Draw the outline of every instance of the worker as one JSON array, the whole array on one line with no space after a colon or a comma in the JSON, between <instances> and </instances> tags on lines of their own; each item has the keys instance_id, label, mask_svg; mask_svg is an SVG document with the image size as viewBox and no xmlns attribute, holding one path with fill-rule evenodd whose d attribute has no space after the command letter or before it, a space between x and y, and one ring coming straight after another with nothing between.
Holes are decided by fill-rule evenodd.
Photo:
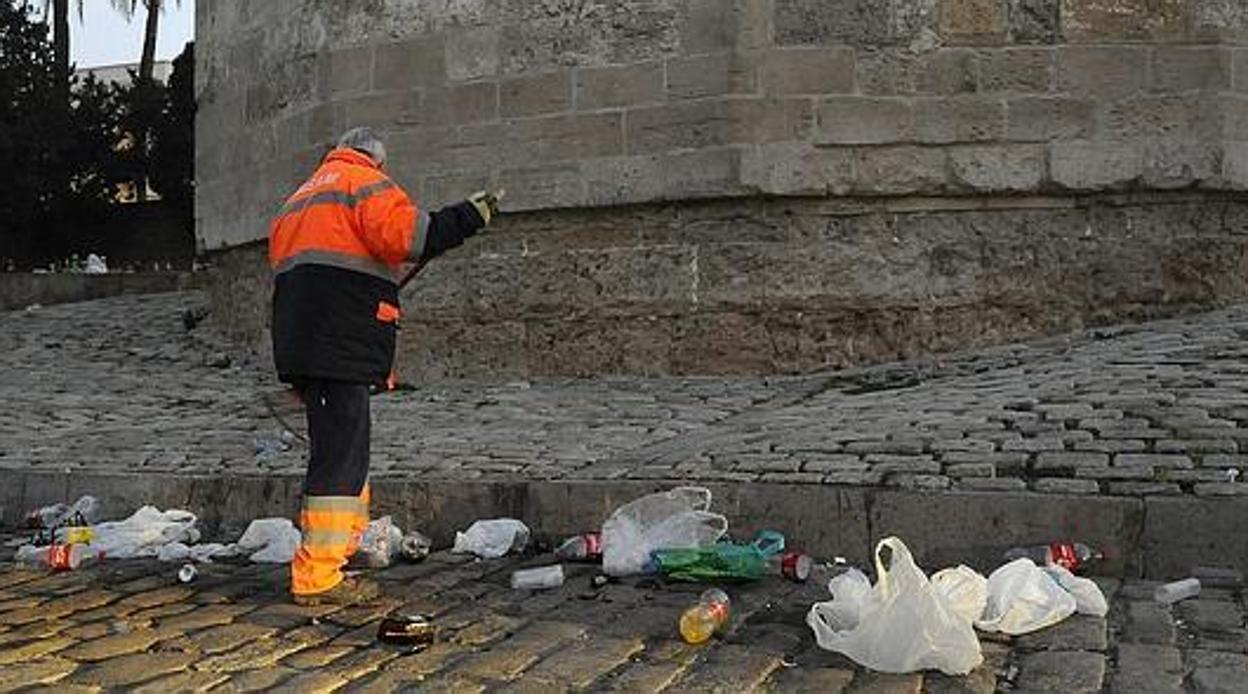
<instances>
[{"instance_id":1,"label":"worker","mask_svg":"<svg viewBox=\"0 0 1248 694\"><path fill-rule=\"evenodd\" d=\"M312 176L289 197L270 227L269 259L274 275L271 333L278 378L292 385L305 404L310 451L300 519L303 535L291 567L293 601L301 605L364 603L380 595L376 583L345 575L343 570L368 524L370 429L369 390L390 380L399 318L398 273L404 263L424 262L460 244L487 226L496 212L496 197L481 192L460 203L432 212L423 211L386 173L386 146L369 128L354 128L343 134Z\"/></svg>"}]
</instances>

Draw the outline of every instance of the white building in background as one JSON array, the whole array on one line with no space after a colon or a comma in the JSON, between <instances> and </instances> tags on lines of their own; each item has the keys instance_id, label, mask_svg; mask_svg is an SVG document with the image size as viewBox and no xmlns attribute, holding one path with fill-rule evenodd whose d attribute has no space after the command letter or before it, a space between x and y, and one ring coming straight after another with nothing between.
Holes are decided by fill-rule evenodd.
<instances>
[{"instance_id":1,"label":"white building in background","mask_svg":"<svg viewBox=\"0 0 1248 694\"><path fill-rule=\"evenodd\" d=\"M106 83L115 82L121 84L129 84L131 80L129 71L138 72L139 64L135 63L128 63L81 68L75 71L75 76L84 77L89 74L94 75L97 80ZM167 83L172 71L172 61L156 61L153 66L153 77L163 83Z\"/></svg>"}]
</instances>

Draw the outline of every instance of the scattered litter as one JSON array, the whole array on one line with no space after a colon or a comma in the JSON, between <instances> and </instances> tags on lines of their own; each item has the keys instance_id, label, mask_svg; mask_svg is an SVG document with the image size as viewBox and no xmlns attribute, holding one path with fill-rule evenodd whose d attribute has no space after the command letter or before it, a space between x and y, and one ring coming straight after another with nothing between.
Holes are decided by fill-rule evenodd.
<instances>
[{"instance_id":1,"label":"scattered litter","mask_svg":"<svg viewBox=\"0 0 1248 694\"><path fill-rule=\"evenodd\" d=\"M289 450L293 447L296 437L289 429L282 429L277 431L266 433L256 436L253 442L255 457L263 459L275 456L282 452Z\"/></svg>"},{"instance_id":2,"label":"scattered litter","mask_svg":"<svg viewBox=\"0 0 1248 694\"><path fill-rule=\"evenodd\" d=\"M98 520L99 508L98 500L94 496L87 495L81 497L72 505L60 503L42 507L27 514L24 525L28 529L55 529L71 523L75 525L82 526L94 524Z\"/></svg>"},{"instance_id":3,"label":"scattered litter","mask_svg":"<svg viewBox=\"0 0 1248 694\"><path fill-rule=\"evenodd\" d=\"M1076 604L1076 610L1078 614L1100 617L1106 616L1108 612L1108 603L1100 587L1091 579L1076 576L1062 566L1045 566L1044 571L1060 586L1074 597Z\"/></svg>"},{"instance_id":4,"label":"scattered litter","mask_svg":"<svg viewBox=\"0 0 1248 694\"><path fill-rule=\"evenodd\" d=\"M390 615L381 621L378 628L378 640L385 643L409 647L423 648L435 642L437 633L436 625L428 618L422 615Z\"/></svg>"},{"instance_id":5,"label":"scattered litter","mask_svg":"<svg viewBox=\"0 0 1248 694\"><path fill-rule=\"evenodd\" d=\"M1090 562L1103 559L1105 555L1083 543L1055 542L1051 544L1012 548L1004 554L1005 561L1012 562L1020 558L1026 558L1032 560L1037 566L1058 565L1063 566L1073 573L1077 573Z\"/></svg>"},{"instance_id":6,"label":"scattered litter","mask_svg":"<svg viewBox=\"0 0 1248 694\"><path fill-rule=\"evenodd\" d=\"M701 595L698 603L685 610L679 619L679 630L682 637L688 644L699 644L708 641L717 633L721 632L727 624L731 614L731 602L729 597L723 590L716 588L708 590Z\"/></svg>"},{"instance_id":7,"label":"scattered litter","mask_svg":"<svg viewBox=\"0 0 1248 694\"><path fill-rule=\"evenodd\" d=\"M249 560L259 563L291 563L301 540L300 532L289 519L279 518L253 520L236 544L237 549L244 553L250 552Z\"/></svg>"},{"instance_id":8,"label":"scattered litter","mask_svg":"<svg viewBox=\"0 0 1248 694\"><path fill-rule=\"evenodd\" d=\"M554 550L555 558L566 561L600 561L602 557L602 537L600 532L587 532L567 539Z\"/></svg>"},{"instance_id":9,"label":"scattered litter","mask_svg":"<svg viewBox=\"0 0 1248 694\"><path fill-rule=\"evenodd\" d=\"M1188 578L1159 586L1155 589L1154 598L1157 603L1167 605L1183 600L1198 596L1201 591L1201 581L1196 578Z\"/></svg>"},{"instance_id":10,"label":"scattered litter","mask_svg":"<svg viewBox=\"0 0 1248 694\"><path fill-rule=\"evenodd\" d=\"M183 565L178 572L177 576L179 581L184 584L191 583L197 578L198 572L194 564L189 563Z\"/></svg>"},{"instance_id":11,"label":"scattered litter","mask_svg":"<svg viewBox=\"0 0 1248 694\"><path fill-rule=\"evenodd\" d=\"M522 551L528 543L530 532L527 526L520 521L512 519L494 519L474 522L466 532L457 532L452 553L473 554L482 558L499 558L509 553Z\"/></svg>"},{"instance_id":12,"label":"scattered litter","mask_svg":"<svg viewBox=\"0 0 1248 694\"><path fill-rule=\"evenodd\" d=\"M203 563L210 563L214 558L218 558L235 556L238 552L235 546L216 543L208 543L189 545L182 542L173 542L160 547L156 555L157 560L164 562L192 561Z\"/></svg>"},{"instance_id":13,"label":"scattered litter","mask_svg":"<svg viewBox=\"0 0 1248 694\"><path fill-rule=\"evenodd\" d=\"M556 588L562 586L565 580L565 576L562 565L556 565L531 569L514 571L511 577L511 586L513 590L538 590Z\"/></svg>"},{"instance_id":14,"label":"scattered litter","mask_svg":"<svg viewBox=\"0 0 1248 694\"><path fill-rule=\"evenodd\" d=\"M194 514L183 510L169 510L163 512L152 506L144 506L125 520L100 523L92 527L95 537L93 545L110 559L125 559L143 557L156 557L163 546L173 543L193 544L199 540L201 534L195 527L197 519Z\"/></svg>"},{"instance_id":15,"label":"scattered litter","mask_svg":"<svg viewBox=\"0 0 1248 694\"><path fill-rule=\"evenodd\" d=\"M974 625L984 631L1018 635L1030 633L1055 624L1074 614L1077 608L1076 598L1033 562L1025 558L1020 558L997 569L988 577L988 601L982 616Z\"/></svg>"},{"instance_id":16,"label":"scattered litter","mask_svg":"<svg viewBox=\"0 0 1248 694\"><path fill-rule=\"evenodd\" d=\"M384 568L390 566L394 558L400 551L403 540L403 533L393 522L389 515L370 522L362 537L358 551L363 555L368 565L374 568Z\"/></svg>"},{"instance_id":17,"label":"scattered litter","mask_svg":"<svg viewBox=\"0 0 1248 694\"><path fill-rule=\"evenodd\" d=\"M19 548L15 555L15 561L22 566L44 568L56 571L76 570L85 563L101 559L101 553L90 545L78 544L71 545L61 544L54 544L49 546L39 547L28 545Z\"/></svg>"},{"instance_id":18,"label":"scattered litter","mask_svg":"<svg viewBox=\"0 0 1248 694\"><path fill-rule=\"evenodd\" d=\"M431 554L433 542L430 538L419 532L411 531L402 537L400 545L400 553L406 561L416 562L422 561Z\"/></svg>"},{"instance_id":19,"label":"scattered litter","mask_svg":"<svg viewBox=\"0 0 1248 694\"><path fill-rule=\"evenodd\" d=\"M727 520L725 516L709 512L711 493L709 489L696 487L681 487L669 491L647 495L618 508L604 523L602 531L603 566L605 573L614 576L625 576L643 573L651 561L651 555L656 550L681 549L695 549L712 545L727 533Z\"/></svg>"},{"instance_id":20,"label":"scattered litter","mask_svg":"<svg viewBox=\"0 0 1248 694\"><path fill-rule=\"evenodd\" d=\"M844 654L865 667L887 673L906 673L935 668L948 675L964 675L983 662L980 644L970 621L964 618L929 581L901 540L891 537L879 542L874 553L878 580L874 588L860 571L852 569L832 579L828 585L834 599L813 605L806 618L820 647ZM887 548L891 553L890 567L886 567L881 554Z\"/></svg>"},{"instance_id":21,"label":"scattered litter","mask_svg":"<svg viewBox=\"0 0 1248 694\"><path fill-rule=\"evenodd\" d=\"M784 552L785 540L783 535L774 531L761 531L751 544L737 544L729 542L719 542L706 547L687 549L658 549L651 554L655 572L672 579L690 581L757 580L769 575L778 575L794 581L803 582L808 578L812 563L808 556L794 552Z\"/></svg>"}]
</instances>

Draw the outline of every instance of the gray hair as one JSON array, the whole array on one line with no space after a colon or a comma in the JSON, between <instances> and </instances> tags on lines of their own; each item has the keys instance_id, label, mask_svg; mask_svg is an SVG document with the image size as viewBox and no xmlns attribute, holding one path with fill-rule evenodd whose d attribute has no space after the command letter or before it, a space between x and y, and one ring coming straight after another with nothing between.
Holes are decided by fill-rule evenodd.
<instances>
[{"instance_id":1,"label":"gray hair","mask_svg":"<svg viewBox=\"0 0 1248 694\"><path fill-rule=\"evenodd\" d=\"M338 147L354 149L367 155L379 165L385 164L386 158L386 149L384 144L371 128L365 127L356 127L347 131L339 138Z\"/></svg>"}]
</instances>

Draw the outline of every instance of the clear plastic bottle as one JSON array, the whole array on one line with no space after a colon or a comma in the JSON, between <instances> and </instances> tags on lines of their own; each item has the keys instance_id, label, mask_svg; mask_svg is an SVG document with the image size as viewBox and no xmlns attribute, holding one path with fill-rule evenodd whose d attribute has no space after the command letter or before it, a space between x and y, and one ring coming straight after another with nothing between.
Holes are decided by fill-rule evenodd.
<instances>
[{"instance_id":1,"label":"clear plastic bottle","mask_svg":"<svg viewBox=\"0 0 1248 694\"><path fill-rule=\"evenodd\" d=\"M567 539L554 550L555 558L566 561L600 561L602 557L602 549L601 534L597 532L588 532Z\"/></svg>"},{"instance_id":2,"label":"clear plastic bottle","mask_svg":"<svg viewBox=\"0 0 1248 694\"><path fill-rule=\"evenodd\" d=\"M562 565L551 566L515 571L511 578L511 587L515 590L538 590L556 588L563 585L565 578Z\"/></svg>"},{"instance_id":3,"label":"clear plastic bottle","mask_svg":"<svg viewBox=\"0 0 1248 694\"><path fill-rule=\"evenodd\" d=\"M1195 578L1189 578L1165 584L1156 588L1154 594L1154 598L1157 603L1168 605L1186 599L1198 596L1201 590L1201 582Z\"/></svg>"},{"instance_id":4,"label":"clear plastic bottle","mask_svg":"<svg viewBox=\"0 0 1248 694\"><path fill-rule=\"evenodd\" d=\"M1060 565L1074 573L1090 561L1103 559L1102 553L1082 543L1057 542L1047 545L1040 545L1014 548L1007 551L1004 557L1006 561L1013 561L1022 558L1029 558L1039 566Z\"/></svg>"},{"instance_id":5,"label":"clear plastic bottle","mask_svg":"<svg viewBox=\"0 0 1248 694\"><path fill-rule=\"evenodd\" d=\"M789 580L797 582L804 582L809 578L813 565L813 560L807 555L796 552L788 552L778 555L774 555L767 558L768 574L781 576Z\"/></svg>"},{"instance_id":6,"label":"clear plastic bottle","mask_svg":"<svg viewBox=\"0 0 1248 694\"><path fill-rule=\"evenodd\" d=\"M723 590L717 588L708 590L701 595L698 603L684 611L680 617L679 628L682 637L688 644L699 644L708 641L727 624L731 610L729 597Z\"/></svg>"}]
</instances>

